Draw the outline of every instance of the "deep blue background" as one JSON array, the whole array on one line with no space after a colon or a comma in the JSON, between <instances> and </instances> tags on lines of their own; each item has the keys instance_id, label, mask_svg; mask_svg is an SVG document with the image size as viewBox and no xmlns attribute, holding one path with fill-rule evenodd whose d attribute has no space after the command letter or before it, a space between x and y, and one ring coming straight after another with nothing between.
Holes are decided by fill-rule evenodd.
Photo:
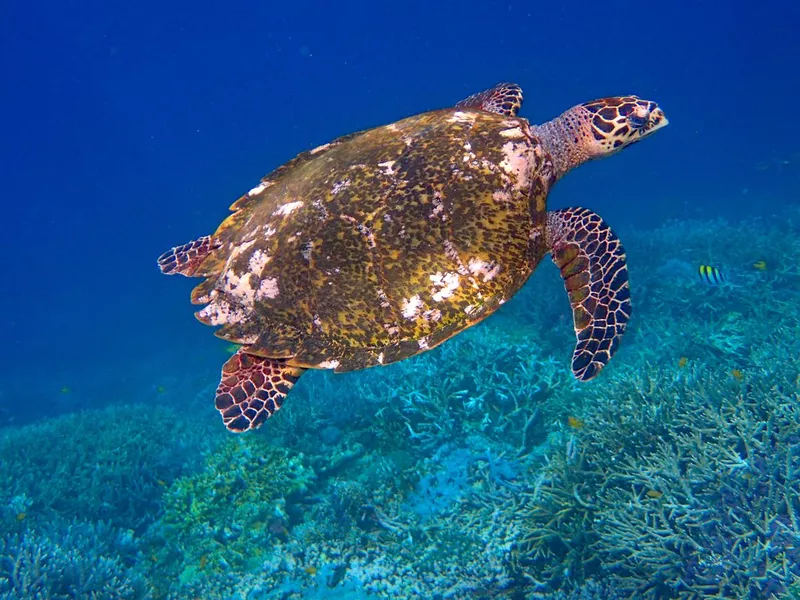
<instances>
[{"instance_id":1,"label":"deep blue background","mask_svg":"<svg viewBox=\"0 0 800 600\"><path fill-rule=\"evenodd\" d=\"M683 2L481 2L323 3L96 1L35 3L10 0L0 5L0 178L3 209L0 380L0 401L35 415L48 413L62 385L96 395L125 396L165 371L179 379L189 369L217 369L221 343L192 318L187 294L194 282L160 276L154 261L164 249L213 231L231 203L270 170L301 151L343 134L449 104L504 79L519 82L527 92L522 114L537 123L577 103L600 96L634 93L659 102L672 122L669 128L616 158L583 167L555 188L550 205L583 204L601 212L616 228L649 227L666 218L774 211L787 202L798 202L798 165L778 165L778 159L800 161L800 124L797 118L800 9L788 1Z\"/></svg>"}]
</instances>

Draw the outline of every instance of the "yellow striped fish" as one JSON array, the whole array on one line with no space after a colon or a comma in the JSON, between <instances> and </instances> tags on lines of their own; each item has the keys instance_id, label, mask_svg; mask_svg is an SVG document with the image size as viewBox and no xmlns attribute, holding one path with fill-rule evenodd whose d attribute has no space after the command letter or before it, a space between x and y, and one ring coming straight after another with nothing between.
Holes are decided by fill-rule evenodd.
<instances>
[{"instance_id":1,"label":"yellow striped fish","mask_svg":"<svg viewBox=\"0 0 800 600\"><path fill-rule=\"evenodd\" d=\"M700 265L698 269L698 274L701 280L710 285L717 285L726 281L726 279L722 272L718 268L708 265Z\"/></svg>"}]
</instances>

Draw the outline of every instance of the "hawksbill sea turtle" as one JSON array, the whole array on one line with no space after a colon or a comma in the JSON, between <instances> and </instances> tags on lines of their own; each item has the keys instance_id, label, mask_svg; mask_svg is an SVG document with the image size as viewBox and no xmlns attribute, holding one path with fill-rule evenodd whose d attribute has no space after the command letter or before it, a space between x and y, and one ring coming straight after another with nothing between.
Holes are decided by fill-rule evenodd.
<instances>
[{"instance_id":1,"label":"hawksbill sea turtle","mask_svg":"<svg viewBox=\"0 0 800 600\"><path fill-rule=\"evenodd\" d=\"M230 207L232 211L213 234L171 249L157 260L162 273L206 278L192 293L192 303L207 305L195 315L205 324L221 327L215 335L242 346L224 365L214 401L228 429L238 432L256 428L281 407L289 391L306 369L330 369L341 373L391 363L425 352L490 315L520 289L548 252L560 270L571 304L577 341L572 360L573 374L581 381L595 377L615 353L632 311L624 247L602 218L585 207L546 211L546 199L553 184L576 165L620 151L668 124L658 104L632 96L608 97L578 105L538 127L517 115L522 103L521 87L505 82L444 109L435 110L343 137L303 153L271 173Z\"/></svg>"}]
</instances>

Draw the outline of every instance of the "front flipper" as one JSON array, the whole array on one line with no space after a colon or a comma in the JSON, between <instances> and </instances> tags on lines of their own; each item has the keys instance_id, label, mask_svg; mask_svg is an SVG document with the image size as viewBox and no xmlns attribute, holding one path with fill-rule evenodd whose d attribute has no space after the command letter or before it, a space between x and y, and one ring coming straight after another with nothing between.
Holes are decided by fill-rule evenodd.
<instances>
[{"instance_id":1,"label":"front flipper","mask_svg":"<svg viewBox=\"0 0 800 600\"><path fill-rule=\"evenodd\" d=\"M157 262L162 273L167 274L180 274L189 277L193 276L200 265L211 252L220 246L219 242L215 240L210 236L204 236L191 242L175 247L164 253L159 257Z\"/></svg>"},{"instance_id":2,"label":"front flipper","mask_svg":"<svg viewBox=\"0 0 800 600\"><path fill-rule=\"evenodd\" d=\"M501 83L489 89L472 95L456 104L456 108L475 108L489 112L511 117L516 117L519 110L522 104L523 96L522 89L517 84L511 83Z\"/></svg>"},{"instance_id":3,"label":"front flipper","mask_svg":"<svg viewBox=\"0 0 800 600\"><path fill-rule=\"evenodd\" d=\"M577 379L587 381L596 376L617 350L631 313L630 293L625 252L617 236L599 215L582 207L547 212L547 239L553 260L559 268L572 306L577 342L572 359L572 370Z\"/></svg>"},{"instance_id":4,"label":"front flipper","mask_svg":"<svg viewBox=\"0 0 800 600\"><path fill-rule=\"evenodd\" d=\"M221 379L216 391L215 404L220 413L227 428L234 432L241 432L259 427L282 406L286 396L305 369L287 366L287 360L265 358L249 354L240 349L222 367Z\"/></svg>"}]
</instances>

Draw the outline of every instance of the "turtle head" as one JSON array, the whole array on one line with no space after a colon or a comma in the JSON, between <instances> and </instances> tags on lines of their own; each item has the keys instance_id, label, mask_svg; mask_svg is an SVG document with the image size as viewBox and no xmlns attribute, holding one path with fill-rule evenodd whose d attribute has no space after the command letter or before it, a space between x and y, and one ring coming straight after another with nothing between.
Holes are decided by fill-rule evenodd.
<instances>
[{"instance_id":1,"label":"turtle head","mask_svg":"<svg viewBox=\"0 0 800 600\"><path fill-rule=\"evenodd\" d=\"M553 120L534 129L553 158L556 178L559 178L570 169L589 160L611 155L639 141L668 124L667 118L655 102L640 99L635 96L620 96L600 99L575 106Z\"/></svg>"},{"instance_id":2,"label":"turtle head","mask_svg":"<svg viewBox=\"0 0 800 600\"><path fill-rule=\"evenodd\" d=\"M635 96L625 96L600 99L585 103L574 108L585 113L585 125L588 130L584 143L588 145L589 158L597 158L610 155L644 138L668 124L668 121L663 111L655 102L640 99Z\"/></svg>"}]
</instances>

